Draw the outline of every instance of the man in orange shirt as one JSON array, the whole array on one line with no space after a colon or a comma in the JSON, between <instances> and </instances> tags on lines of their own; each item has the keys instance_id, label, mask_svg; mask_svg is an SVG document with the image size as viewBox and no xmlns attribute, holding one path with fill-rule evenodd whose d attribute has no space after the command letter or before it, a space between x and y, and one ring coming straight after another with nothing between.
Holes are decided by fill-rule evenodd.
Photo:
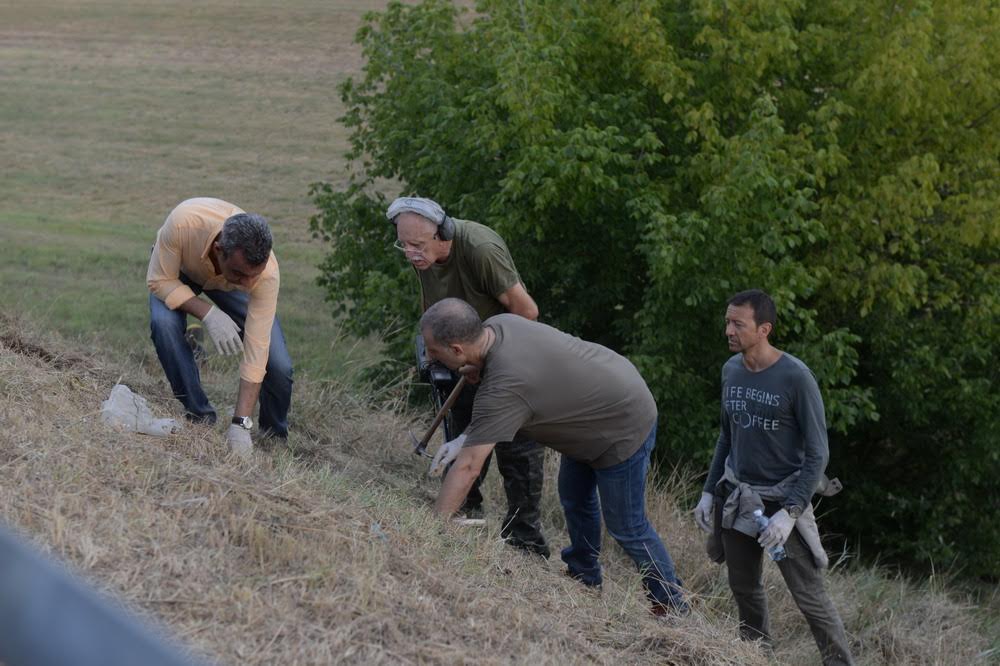
<instances>
[{"instance_id":1,"label":"man in orange shirt","mask_svg":"<svg viewBox=\"0 0 1000 666\"><path fill-rule=\"evenodd\" d=\"M217 415L202 388L197 364L185 337L187 314L198 318L221 355L242 353L239 389L233 418L225 437L233 452L246 456L251 450L252 410L260 398L260 432L282 438L288 437L287 413L291 402L292 366L276 311L280 279L269 227L263 217L246 213L232 204L214 198L195 198L182 202L170 213L157 235L146 276L150 295L151 334L157 354L176 397L183 403L190 421L214 424Z\"/></svg>"}]
</instances>

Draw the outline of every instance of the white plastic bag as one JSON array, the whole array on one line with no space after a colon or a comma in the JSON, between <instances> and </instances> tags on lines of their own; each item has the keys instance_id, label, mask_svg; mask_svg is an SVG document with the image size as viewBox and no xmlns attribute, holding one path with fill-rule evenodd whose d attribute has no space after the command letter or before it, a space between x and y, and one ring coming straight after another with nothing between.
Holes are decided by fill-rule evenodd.
<instances>
[{"instance_id":1,"label":"white plastic bag","mask_svg":"<svg viewBox=\"0 0 1000 666\"><path fill-rule=\"evenodd\" d=\"M126 386L119 383L114 386L108 399L102 403L101 417L105 423L122 430L163 437L179 432L181 428L180 424L173 418L155 419L144 398L134 393Z\"/></svg>"}]
</instances>

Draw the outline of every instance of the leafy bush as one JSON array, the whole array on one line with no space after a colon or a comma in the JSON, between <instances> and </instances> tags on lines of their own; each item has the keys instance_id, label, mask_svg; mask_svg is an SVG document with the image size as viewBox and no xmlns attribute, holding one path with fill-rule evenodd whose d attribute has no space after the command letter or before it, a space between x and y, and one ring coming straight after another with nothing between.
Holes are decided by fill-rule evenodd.
<instances>
[{"instance_id":1,"label":"leafy bush","mask_svg":"<svg viewBox=\"0 0 1000 666\"><path fill-rule=\"evenodd\" d=\"M565 3L483 0L472 15L439 0L411 6L392 3L357 33L365 55L364 75L341 86L357 172L343 189L317 183L314 229L332 243L323 271L330 299L357 335L400 321L406 340L395 345L395 358L408 362L408 339L417 314L416 281L389 246L394 238L379 188L398 181L405 191L435 198L454 216L485 222L504 235L546 322L627 353L643 372L661 407L662 456L706 469L717 430L720 368L728 354L722 335L724 302L735 291L757 285L773 294L780 310L775 343L809 363L823 388L831 434L831 468L849 487L826 524L904 564L960 564L968 574L996 576L1000 570L998 350L1000 307L998 198L1000 16L997 8L958 0L923 2L771 0L752 4L717 0Z\"/></svg>"}]
</instances>

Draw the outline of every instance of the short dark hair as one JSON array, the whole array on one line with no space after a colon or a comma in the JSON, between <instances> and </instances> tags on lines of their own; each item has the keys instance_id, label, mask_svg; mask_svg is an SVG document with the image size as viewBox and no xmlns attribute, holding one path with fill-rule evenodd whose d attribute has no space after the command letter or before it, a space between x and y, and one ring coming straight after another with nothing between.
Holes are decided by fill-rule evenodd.
<instances>
[{"instance_id":1,"label":"short dark hair","mask_svg":"<svg viewBox=\"0 0 1000 666\"><path fill-rule=\"evenodd\" d=\"M267 221L261 215L245 213L239 213L228 218L224 223L218 242L224 257L228 259L236 249L242 250L247 263L253 266L259 266L268 260L272 247L273 240Z\"/></svg>"},{"instance_id":2,"label":"short dark hair","mask_svg":"<svg viewBox=\"0 0 1000 666\"><path fill-rule=\"evenodd\" d=\"M420 320L420 331L429 331L434 341L439 344L469 343L478 339L483 330L482 321L474 308L466 302L457 298L447 298L433 304L425 311Z\"/></svg>"},{"instance_id":3,"label":"short dark hair","mask_svg":"<svg viewBox=\"0 0 1000 666\"><path fill-rule=\"evenodd\" d=\"M776 307L773 300L770 295L763 291L758 289L750 289L738 293L731 297L727 303L727 305L739 306L750 305L754 312L754 322L758 327L764 323L770 323L773 329L776 324Z\"/></svg>"}]
</instances>

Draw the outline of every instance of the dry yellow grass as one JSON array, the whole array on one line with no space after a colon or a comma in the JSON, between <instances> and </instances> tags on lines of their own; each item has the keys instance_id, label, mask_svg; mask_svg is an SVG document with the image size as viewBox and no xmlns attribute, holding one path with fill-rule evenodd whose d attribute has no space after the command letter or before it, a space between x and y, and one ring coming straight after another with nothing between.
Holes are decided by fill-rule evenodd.
<instances>
[{"instance_id":1,"label":"dry yellow grass","mask_svg":"<svg viewBox=\"0 0 1000 666\"><path fill-rule=\"evenodd\" d=\"M376 410L336 385L302 382L296 387L292 448L257 452L250 463L226 457L220 430L192 426L168 440L115 432L100 424L99 405L120 376L161 414L179 414L159 373L123 359L86 357L23 330L18 322L1 320L0 329L0 503L3 518L90 581L162 623L193 649L221 663L270 664L380 663L495 663L764 664L768 658L736 638L731 602L721 569L708 563L686 509L678 507L669 488L659 488L649 499L654 521L678 561L680 572L697 596L695 615L663 622L647 614L637 575L615 546L606 547L607 583L598 595L561 576L561 563L522 555L498 542L495 521L487 531L458 531L435 520L428 510L438 484L424 476L426 464L409 454L403 435L408 423L396 410ZM863 664L965 664L988 661L988 640L978 633L975 614L943 595L863 570L833 572L833 592ZM813 641L774 571L768 571L780 663L818 663ZM557 549L566 539L550 473L546 488L544 526ZM497 483L491 484L490 508L502 506Z\"/></svg>"}]
</instances>

